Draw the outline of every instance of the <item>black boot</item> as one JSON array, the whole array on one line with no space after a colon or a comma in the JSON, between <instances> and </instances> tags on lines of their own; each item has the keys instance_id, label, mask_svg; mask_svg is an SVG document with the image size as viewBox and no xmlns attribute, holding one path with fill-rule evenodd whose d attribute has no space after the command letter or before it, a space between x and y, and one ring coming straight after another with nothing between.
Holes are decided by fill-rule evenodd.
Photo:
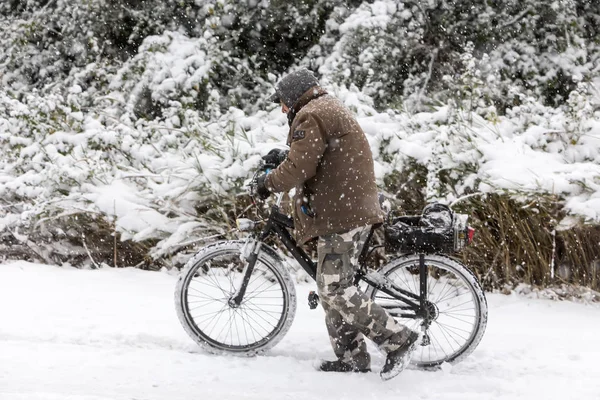
<instances>
[{"instance_id":1,"label":"black boot","mask_svg":"<svg viewBox=\"0 0 600 400\"><path fill-rule=\"evenodd\" d=\"M409 365L412 354L416 349L419 342L420 335L416 332L412 331L407 339L400 348L389 353L388 353L385 364L380 372L380 375L383 380L389 380L399 374Z\"/></svg>"},{"instance_id":2,"label":"black boot","mask_svg":"<svg viewBox=\"0 0 600 400\"><path fill-rule=\"evenodd\" d=\"M318 366L318 370L326 372L359 372L364 373L372 371L369 367L359 367L354 363L346 363L340 360L334 361L322 361L320 365Z\"/></svg>"}]
</instances>

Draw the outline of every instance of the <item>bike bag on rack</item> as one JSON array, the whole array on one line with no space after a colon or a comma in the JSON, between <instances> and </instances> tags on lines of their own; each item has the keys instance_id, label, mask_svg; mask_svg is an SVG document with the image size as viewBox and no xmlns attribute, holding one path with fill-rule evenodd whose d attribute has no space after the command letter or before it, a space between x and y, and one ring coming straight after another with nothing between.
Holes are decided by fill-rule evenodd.
<instances>
[{"instance_id":1,"label":"bike bag on rack","mask_svg":"<svg viewBox=\"0 0 600 400\"><path fill-rule=\"evenodd\" d=\"M467 226L468 215L454 213L448 206L437 203L426 205L421 216L403 216L394 218L384 226L385 250L389 253L443 253L447 254L457 252L466 246L472 238L472 229Z\"/></svg>"}]
</instances>

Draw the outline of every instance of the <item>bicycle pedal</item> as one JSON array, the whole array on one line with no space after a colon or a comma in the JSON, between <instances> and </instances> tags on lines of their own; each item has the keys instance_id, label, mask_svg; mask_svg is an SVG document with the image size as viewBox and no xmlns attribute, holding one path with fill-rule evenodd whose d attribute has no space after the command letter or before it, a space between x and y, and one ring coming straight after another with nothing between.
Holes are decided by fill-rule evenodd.
<instances>
[{"instance_id":1,"label":"bicycle pedal","mask_svg":"<svg viewBox=\"0 0 600 400\"><path fill-rule=\"evenodd\" d=\"M308 304L310 309L316 309L319 303L319 298L318 294L314 291L310 291L308 297Z\"/></svg>"}]
</instances>

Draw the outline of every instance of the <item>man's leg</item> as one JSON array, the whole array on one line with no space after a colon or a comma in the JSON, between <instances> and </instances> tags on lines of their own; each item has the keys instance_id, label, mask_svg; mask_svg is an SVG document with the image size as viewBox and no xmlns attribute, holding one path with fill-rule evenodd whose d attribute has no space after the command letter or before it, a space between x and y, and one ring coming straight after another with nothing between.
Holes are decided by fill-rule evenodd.
<instances>
[{"instance_id":1,"label":"man's leg","mask_svg":"<svg viewBox=\"0 0 600 400\"><path fill-rule=\"evenodd\" d=\"M372 301L353 284L357 263L358 256L368 234L368 228L364 229L357 229L344 234L332 234L321 236L318 243L318 254L319 258L317 274L317 284L319 295L325 310L330 309L338 312L342 320L355 329L347 332L359 332L366 336L387 353L397 350L406 342L411 333L409 329L400 325L380 306Z\"/></svg>"},{"instance_id":2,"label":"man's leg","mask_svg":"<svg viewBox=\"0 0 600 400\"><path fill-rule=\"evenodd\" d=\"M326 302L321 302L325 312L326 325L334 352L339 360L355 369L364 371L370 369L370 358L364 338L357 328L345 322L338 310L332 309ZM332 370L336 366L331 365Z\"/></svg>"}]
</instances>

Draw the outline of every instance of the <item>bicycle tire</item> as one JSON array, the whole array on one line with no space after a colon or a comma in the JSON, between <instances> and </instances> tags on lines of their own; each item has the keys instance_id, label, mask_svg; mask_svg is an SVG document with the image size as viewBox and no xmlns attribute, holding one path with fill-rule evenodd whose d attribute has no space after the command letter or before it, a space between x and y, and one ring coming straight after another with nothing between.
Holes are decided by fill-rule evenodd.
<instances>
[{"instance_id":1,"label":"bicycle tire","mask_svg":"<svg viewBox=\"0 0 600 400\"><path fill-rule=\"evenodd\" d=\"M463 264L449 257L441 255L425 255L425 264L430 270L434 267L451 272L464 283L471 293L474 313L473 329L463 344L449 354L443 349L450 347L442 344L444 339L451 345L453 341L448 338L448 333L454 333L459 332L456 327L452 330L448 328L438 328L442 334L439 339L435 338L429 346L429 359L425 360L423 356L425 346L421 346L421 353L419 357L419 349L414 353L410 364L420 368L427 368L436 367L445 362L456 364L472 353L480 342L485 332L488 315L487 302L484 292L474 274ZM406 270L401 282L406 289L418 294L420 281L418 272L419 258L418 254L410 254L398 258L383 266L378 272L389 279L393 279L393 274L402 269ZM394 300L400 304L400 302L385 295L378 296L378 290L373 287L369 287L366 292L372 300L381 303L393 304ZM401 324L406 325L415 330L420 329L420 320L414 320L396 318ZM434 359L431 356L431 346L436 347L435 340L439 349L444 350L444 355ZM431 300L438 311L442 309L440 305ZM428 300L434 296L428 290ZM439 275L438 282L445 275ZM466 292L455 297L465 296ZM454 309L461 312L455 304ZM397 284L401 279L393 281ZM414 282L409 281L412 276ZM441 310L437 316L442 315ZM446 281L451 280L446 276ZM442 302L447 300L442 297ZM452 307L446 309L451 311ZM438 322L434 321L433 326ZM430 281L428 277L428 287ZM434 287L438 287L436 282Z\"/></svg>"},{"instance_id":2,"label":"bicycle tire","mask_svg":"<svg viewBox=\"0 0 600 400\"><path fill-rule=\"evenodd\" d=\"M276 345L285 335L291 326L296 313L296 296L294 283L289 273L273 250L264 245L260 253L243 302L239 309L244 309L247 300L260 282L253 286L253 282L259 279L261 274L270 276L264 280L279 286L281 290L281 314L276 320L272 329L255 330L250 326L246 330L246 324L252 320L260 324L255 305L247 308L250 317L246 319L235 316L238 312L230 305L231 310L227 310L227 296L232 296L236 289L231 276L223 275L234 272L241 276L243 269L238 266L229 266L218 271L209 263L222 256L228 256L236 262L245 263L240 256L244 241L222 241L204 247L186 263L178 279L175 291L175 304L178 317L186 333L205 350L213 354L226 353L245 356L251 356L264 352ZM232 343L228 344L221 341L199 327L199 321L196 321L192 312L194 307L190 306L190 297L192 292L201 298L199 307L220 307L229 312L229 319L225 324L230 323ZM211 300L209 291L217 292L217 289L210 289L208 284L193 287L189 286L203 274L208 277L213 269L213 281L205 282L220 283L214 279L224 280L223 276L227 276L227 280L220 289L224 298ZM238 325L239 320L239 325L243 325L248 339L250 331L254 340L243 345L239 335L241 330ZM233 333L234 323L238 334L239 343L235 343ZM274 305L267 313L277 314L278 305ZM265 321L271 317L266 314ZM227 282L232 282L228 289Z\"/></svg>"}]
</instances>

